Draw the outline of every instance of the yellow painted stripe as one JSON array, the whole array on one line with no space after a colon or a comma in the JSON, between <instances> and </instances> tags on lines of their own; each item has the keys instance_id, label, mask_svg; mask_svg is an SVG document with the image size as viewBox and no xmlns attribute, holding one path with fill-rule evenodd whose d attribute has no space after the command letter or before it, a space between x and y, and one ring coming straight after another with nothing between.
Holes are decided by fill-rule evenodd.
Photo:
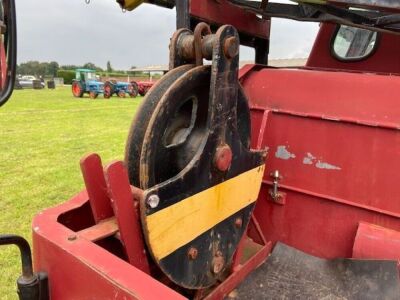
<instances>
[{"instance_id":1,"label":"yellow painted stripe","mask_svg":"<svg viewBox=\"0 0 400 300\"><path fill-rule=\"evenodd\" d=\"M262 181L265 166L262 165L213 187L203 191L147 217L146 220L148 238L154 257L159 261L181 247L185 245L216 225L257 200Z\"/></svg>"}]
</instances>

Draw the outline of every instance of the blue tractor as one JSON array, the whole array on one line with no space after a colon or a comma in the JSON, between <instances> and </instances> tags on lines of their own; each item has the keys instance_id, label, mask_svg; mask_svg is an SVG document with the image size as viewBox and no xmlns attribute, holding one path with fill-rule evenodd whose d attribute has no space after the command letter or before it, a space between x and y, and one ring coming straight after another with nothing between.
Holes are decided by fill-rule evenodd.
<instances>
[{"instance_id":1,"label":"blue tractor","mask_svg":"<svg viewBox=\"0 0 400 300\"><path fill-rule=\"evenodd\" d=\"M115 80L110 80L105 82L104 87L104 98L109 98L113 96L115 94L119 96L121 98L125 98L127 94L128 95L132 98L136 97L138 95L139 91L139 90L138 86L136 82L126 83L128 82L118 82Z\"/></svg>"},{"instance_id":2,"label":"blue tractor","mask_svg":"<svg viewBox=\"0 0 400 300\"><path fill-rule=\"evenodd\" d=\"M95 70L85 69L76 69L76 76L72 83L72 92L75 97L81 98L86 93L88 93L91 99L96 99L99 94L104 94L104 83L99 81L96 76Z\"/></svg>"}]
</instances>

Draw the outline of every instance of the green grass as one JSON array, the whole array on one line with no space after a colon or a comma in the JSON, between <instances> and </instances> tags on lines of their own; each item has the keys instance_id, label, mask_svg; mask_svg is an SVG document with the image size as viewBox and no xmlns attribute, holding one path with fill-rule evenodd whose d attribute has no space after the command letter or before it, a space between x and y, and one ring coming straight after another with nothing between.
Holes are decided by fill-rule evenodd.
<instances>
[{"instance_id":1,"label":"green grass","mask_svg":"<svg viewBox=\"0 0 400 300\"><path fill-rule=\"evenodd\" d=\"M124 155L124 147L130 124L141 98L121 100L115 97L110 100L105 100L100 97L96 100L85 99L74 99L69 88L60 88L55 90L30 90L16 91L8 103L0 111L0 233L13 233L21 235L31 241L31 221L34 215L45 208L64 202L83 188L83 183L79 166L79 159L88 152L95 152L100 154L104 162L116 159L122 159ZM19 254L15 247L0 247L0 299L17 299L15 281L20 272Z\"/></svg>"}]
</instances>

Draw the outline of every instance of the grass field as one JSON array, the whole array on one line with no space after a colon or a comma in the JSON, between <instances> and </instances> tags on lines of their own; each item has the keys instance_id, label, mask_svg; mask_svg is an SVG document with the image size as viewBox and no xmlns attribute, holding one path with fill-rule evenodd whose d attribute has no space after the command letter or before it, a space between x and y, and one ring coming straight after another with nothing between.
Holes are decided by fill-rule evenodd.
<instances>
[{"instance_id":1,"label":"grass field","mask_svg":"<svg viewBox=\"0 0 400 300\"><path fill-rule=\"evenodd\" d=\"M42 209L64 202L83 188L79 165L79 159L88 152L98 152L104 161L123 158L125 142L131 121L141 98L121 100L115 97L110 100L104 100L100 97L96 100L73 98L69 88L60 88L55 90L44 90L36 91L30 90L16 91L9 103L0 110L0 233L15 233L23 236L31 241L30 227L33 216ZM1 247L0 252L0 299L17 299L15 281L20 272L19 253L14 247Z\"/></svg>"}]
</instances>

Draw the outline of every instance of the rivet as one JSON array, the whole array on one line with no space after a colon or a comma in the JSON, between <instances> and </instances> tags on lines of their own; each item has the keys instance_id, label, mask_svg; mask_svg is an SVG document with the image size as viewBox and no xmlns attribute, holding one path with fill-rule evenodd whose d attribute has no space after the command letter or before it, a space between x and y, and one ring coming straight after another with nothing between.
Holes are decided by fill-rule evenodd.
<instances>
[{"instance_id":1,"label":"rivet","mask_svg":"<svg viewBox=\"0 0 400 300\"><path fill-rule=\"evenodd\" d=\"M191 247L188 252L188 255L189 259L194 260L196 259L198 254L198 250L196 248L192 247Z\"/></svg>"},{"instance_id":2,"label":"rivet","mask_svg":"<svg viewBox=\"0 0 400 300\"><path fill-rule=\"evenodd\" d=\"M235 222L235 226L238 228L241 228L243 223L243 222L242 218L236 218Z\"/></svg>"},{"instance_id":3,"label":"rivet","mask_svg":"<svg viewBox=\"0 0 400 300\"><path fill-rule=\"evenodd\" d=\"M224 259L223 255L221 251L217 251L217 252L214 257L212 264L212 270L214 274L218 274L219 273L223 270L225 262Z\"/></svg>"},{"instance_id":4,"label":"rivet","mask_svg":"<svg viewBox=\"0 0 400 300\"><path fill-rule=\"evenodd\" d=\"M239 45L238 41L236 37L230 37L226 39L224 43L224 53L228 59L234 58L239 52Z\"/></svg>"},{"instance_id":5,"label":"rivet","mask_svg":"<svg viewBox=\"0 0 400 300\"><path fill-rule=\"evenodd\" d=\"M146 202L149 207L153 209L157 207L158 207L160 200L160 198L156 195L152 195L148 197Z\"/></svg>"},{"instance_id":6,"label":"rivet","mask_svg":"<svg viewBox=\"0 0 400 300\"><path fill-rule=\"evenodd\" d=\"M75 241L77 238L77 236L75 235L70 235L68 238L69 241Z\"/></svg>"}]
</instances>

